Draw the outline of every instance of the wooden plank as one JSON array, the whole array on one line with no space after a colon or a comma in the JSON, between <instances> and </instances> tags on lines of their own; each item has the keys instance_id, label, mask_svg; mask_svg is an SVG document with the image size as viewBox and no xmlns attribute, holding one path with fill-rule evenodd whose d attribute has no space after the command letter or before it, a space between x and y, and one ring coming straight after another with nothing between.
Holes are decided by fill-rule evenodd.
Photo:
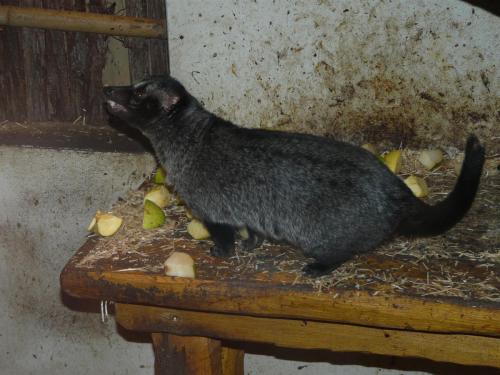
<instances>
[{"instance_id":1,"label":"wooden plank","mask_svg":"<svg viewBox=\"0 0 500 375\"><path fill-rule=\"evenodd\" d=\"M3 96L8 99L0 102L0 120L39 122L48 121L61 121L72 122L80 116L85 117L87 124L107 122L108 117L102 103L102 72L105 62L107 36L97 34L87 34L26 28L7 27L0 34L0 46L0 60L5 61L0 81ZM28 5L35 8L32 12L52 12L40 8L75 9L99 13L106 13L110 11L105 0L95 0L89 4L83 0L54 0L50 2L39 0L25 1L8 1L5 5ZM10 17L13 8L4 6L2 10L9 9Z\"/></svg>"},{"instance_id":2,"label":"wooden plank","mask_svg":"<svg viewBox=\"0 0 500 375\"><path fill-rule=\"evenodd\" d=\"M0 78L0 85L2 92L2 99L0 103L0 119L14 119L17 113L24 117L27 110L25 100L27 95L26 90L26 84L24 79L25 73L25 68L23 63L25 46L24 45L22 35L16 30L8 28L3 28L0 32L0 58L2 63ZM7 4L17 5L17 0L7 0Z\"/></svg>"},{"instance_id":3,"label":"wooden plank","mask_svg":"<svg viewBox=\"0 0 500 375\"><path fill-rule=\"evenodd\" d=\"M437 332L468 333L493 336L500 336L500 313L496 308L465 306L444 301L398 296L375 296L365 292L340 291L335 298L331 294L314 293L309 290L282 285L274 285L270 283L202 280L122 272L101 272L74 270L71 263L66 266L61 275L61 284L64 291L73 297L110 300L118 302L164 306L194 310L208 311L260 316L292 318L348 323L368 326Z\"/></svg>"},{"instance_id":4,"label":"wooden plank","mask_svg":"<svg viewBox=\"0 0 500 375\"><path fill-rule=\"evenodd\" d=\"M426 333L373 328L332 323L328 323L299 320L264 318L189 311L147 306L116 304L116 318L118 323L127 329L141 332L158 331L170 332L180 335L200 335L223 339L267 343L284 347L304 349L325 349L335 351L362 352L383 355L426 358L432 360L468 365L476 365L500 367L500 339L496 338L466 335Z\"/></svg>"},{"instance_id":5,"label":"wooden plank","mask_svg":"<svg viewBox=\"0 0 500 375\"><path fill-rule=\"evenodd\" d=\"M129 54L131 81L136 82L141 80L148 76L155 75L169 74L168 45L168 39L156 40L151 40L133 39L129 38L126 45L129 49ZM127 16L157 18L162 19L166 17L166 5L164 0L153 0L149 1L143 0L125 0Z\"/></svg>"},{"instance_id":6,"label":"wooden plank","mask_svg":"<svg viewBox=\"0 0 500 375\"><path fill-rule=\"evenodd\" d=\"M155 375L218 375L222 374L221 349L220 341L204 337L186 336L179 336L170 334L158 333L152 333L153 344L155 353Z\"/></svg>"},{"instance_id":7,"label":"wooden plank","mask_svg":"<svg viewBox=\"0 0 500 375\"><path fill-rule=\"evenodd\" d=\"M88 151L138 153L151 152L149 144L145 143L141 143L122 134L110 126L84 126L80 123L75 124L66 122L28 123L22 124L14 122L4 122L0 127L0 145L29 146L41 148L83 150Z\"/></svg>"}]
</instances>

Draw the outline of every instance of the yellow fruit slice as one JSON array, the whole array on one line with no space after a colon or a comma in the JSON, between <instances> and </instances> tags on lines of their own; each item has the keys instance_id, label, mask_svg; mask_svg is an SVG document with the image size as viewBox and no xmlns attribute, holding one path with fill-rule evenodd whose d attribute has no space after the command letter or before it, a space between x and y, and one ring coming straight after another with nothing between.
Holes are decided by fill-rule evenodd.
<instances>
[{"instance_id":1,"label":"yellow fruit slice","mask_svg":"<svg viewBox=\"0 0 500 375\"><path fill-rule=\"evenodd\" d=\"M432 169L440 163L443 159L443 155L441 151L442 150L435 149L433 150L426 150L421 152L418 158L419 162L428 170Z\"/></svg>"},{"instance_id":2,"label":"yellow fruit slice","mask_svg":"<svg viewBox=\"0 0 500 375\"><path fill-rule=\"evenodd\" d=\"M198 240L202 240L210 238L210 235L203 223L196 219L194 219L188 224L187 229L188 233L195 239Z\"/></svg>"},{"instance_id":3,"label":"yellow fruit slice","mask_svg":"<svg viewBox=\"0 0 500 375\"><path fill-rule=\"evenodd\" d=\"M156 204L158 207L163 208L167 206L170 202L171 198L170 194L167 188L163 185L159 185L154 187L146 194L144 199L152 202Z\"/></svg>"},{"instance_id":4,"label":"yellow fruit slice","mask_svg":"<svg viewBox=\"0 0 500 375\"><path fill-rule=\"evenodd\" d=\"M372 144L370 143L366 143L361 146L362 148L370 152L375 155L378 155L378 151L376 147Z\"/></svg>"},{"instance_id":5,"label":"yellow fruit slice","mask_svg":"<svg viewBox=\"0 0 500 375\"><path fill-rule=\"evenodd\" d=\"M429 191L428 187L426 183L422 178L412 175L410 176L404 180L405 184L412 190L413 194L417 197L424 197L428 195Z\"/></svg>"},{"instance_id":6,"label":"yellow fruit slice","mask_svg":"<svg viewBox=\"0 0 500 375\"><path fill-rule=\"evenodd\" d=\"M401 150L394 150L390 152L383 156L383 160L386 165L392 172L396 174L400 172L401 166L401 154L402 154Z\"/></svg>"},{"instance_id":7,"label":"yellow fruit slice","mask_svg":"<svg viewBox=\"0 0 500 375\"><path fill-rule=\"evenodd\" d=\"M102 214L97 220L97 233L105 237L110 236L116 233L123 223L123 219L118 217L111 214Z\"/></svg>"},{"instance_id":8,"label":"yellow fruit slice","mask_svg":"<svg viewBox=\"0 0 500 375\"><path fill-rule=\"evenodd\" d=\"M123 219L109 213L102 213L101 211L97 211L89 226L88 225L88 230L102 236L110 236L116 233L119 229L123 223Z\"/></svg>"},{"instance_id":9,"label":"yellow fruit slice","mask_svg":"<svg viewBox=\"0 0 500 375\"><path fill-rule=\"evenodd\" d=\"M238 234L239 232L240 237L244 240L248 240L249 239L249 235L248 231L246 227L242 227L244 228L239 229Z\"/></svg>"},{"instance_id":10,"label":"yellow fruit slice","mask_svg":"<svg viewBox=\"0 0 500 375\"><path fill-rule=\"evenodd\" d=\"M96 217L94 215L94 217L89 225L87 230L90 231L94 231L97 221Z\"/></svg>"}]
</instances>

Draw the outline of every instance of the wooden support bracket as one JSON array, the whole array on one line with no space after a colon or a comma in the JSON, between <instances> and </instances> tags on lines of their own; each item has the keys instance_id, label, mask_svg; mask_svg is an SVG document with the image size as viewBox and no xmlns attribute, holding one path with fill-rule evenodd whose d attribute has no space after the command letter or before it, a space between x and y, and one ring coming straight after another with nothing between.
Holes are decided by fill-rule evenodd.
<instances>
[{"instance_id":1,"label":"wooden support bracket","mask_svg":"<svg viewBox=\"0 0 500 375\"><path fill-rule=\"evenodd\" d=\"M148 332L167 332L171 334L210 337L215 339L266 343L284 347L300 349L324 349L333 351L362 352L383 355L424 358L436 361L456 363L456 364L500 367L500 342L499 338L458 334L447 334L387 329L332 323L302 320L256 317L228 314L189 311L158 307L123 304L116 304L116 321L125 328L133 331Z\"/></svg>"}]
</instances>

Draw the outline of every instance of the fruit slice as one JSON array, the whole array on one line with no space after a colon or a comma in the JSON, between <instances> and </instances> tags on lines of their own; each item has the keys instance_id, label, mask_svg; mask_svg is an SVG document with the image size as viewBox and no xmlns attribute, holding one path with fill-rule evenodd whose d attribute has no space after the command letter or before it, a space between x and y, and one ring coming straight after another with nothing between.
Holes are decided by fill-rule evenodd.
<instances>
[{"instance_id":1,"label":"fruit slice","mask_svg":"<svg viewBox=\"0 0 500 375\"><path fill-rule=\"evenodd\" d=\"M165 270L165 274L168 276L172 276L194 278L195 275L194 261L190 255L186 253L182 252L173 252L165 262L164 264Z\"/></svg>"},{"instance_id":2,"label":"fruit slice","mask_svg":"<svg viewBox=\"0 0 500 375\"><path fill-rule=\"evenodd\" d=\"M156 204L158 207L163 208L167 206L170 202L171 198L170 194L167 188L163 185L159 185L154 187L146 194L144 199L152 202Z\"/></svg>"},{"instance_id":3,"label":"fruit slice","mask_svg":"<svg viewBox=\"0 0 500 375\"><path fill-rule=\"evenodd\" d=\"M195 239L198 240L202 240L210 238L210 235L203 223L196 219L194 219L188 224L187 229L188 233Z\"/></svg>"},{"instance_id":4,"label":"fruit slice","mask_svg":"<svg viewBox=\"0 0 500 375\"><path fill-rule=\"evenodd\" d=\"M371 143L368 143L364 144L360 147L370 152L375 155L378 155L378 151L376 147L372 144Z\"/></svg>"},{"instance_id":5,"label":"fruit slice","mask_svg":"<svg viewBox=\"0 0 500 375\"><path fill-rule=\"evenodd\" d=\"M248 231L246 227L240 228L238 232L241 238L241 239L246 240L250 239L249 238L249 234Z\"/></svg>"},{"instance_id":6,"label":"fruit slice","mask_svg":"<svg viewBox=\"0 0 500 375\"><path fill-rule=\"evenodd\" d=\"M158 167L156 171L155 170L154 180L153 178L154 183L159 184L165 184L166 180L166 172L163 167Z\"/></svg>"},{"instance_id":7,"label":"fruit slice","mask_svg":"<svg viewBox=\"0 0 500 375\"><path fill-rule=\"evenodd\" d=\"M101 211L97 211L88 228L88 231L92 231L97 234L103 236L110 236L116 233L123 223L123 219L119 217L113 215L109 213L102 213Z\"/></svg>"},{"instance_id":8,"label":"fruit slice","mask_svg":"<svg viewBox=\"0 0 500 375\"><path fill-rule=\"evenodd\" d=\"M87 229L89 231L94 231L95 229L95 225L96 227L97 219L96 220L97 213L96 216L94 216L92 220ZM98 212L99 214L99 211Z\"/></svg>"},{"instance_id":9,"label":"fruit slice","mask_svg":"<svg viewBox=\"0 0 500 375\"><path fill-rule=\"evenodd\" d=\"M97 219L96 229L97 233L103 236L110 236L116 233L123 223L123 219L118 217L111 214L101 214Z\"/></svg>"},{"instance_id":10,"label":"fruit slice","mask_svg":"<svg viewBox=\"0 0 500 375\"><path fill-rule=\"evenodd\" d=\"M443 159L443 155L441 151L442 150L435 149L433 150L426 150L421 152L418 158L419 162L428 170L432 169L440 163Z\"/></svg>"},{"instance_id":11,"label":"fruit slice","mask_svg":"<svg viewBox=\"0 0 500 375\"><path fill-rule=\"evenodd\" d=\"M152 229L160 226L165 223L165 215L162 209L150 200L145 200L144 206L143 229Z\"/></svg>"},{"instance_id":12,"label":"fruit slice","mask_svg":"<svg viewBox=\"0 0 500 375\"><path fill-rule=\"evenodd\" d=\"M404 180L405 184L412 190L413 194L417 197L424 197L428 195L429 191L428 187L426 183L422 178L412 175L410 176Z\"/></svg>"},{"instance_id":13,"label":"fruit slice","mask_svg":"<svg viewBox=\"0 0 500 375\"><path fill-rule=\"evenodd\" d=\"M383 160L386 165L392 172L396 174L400 172L401 166L401 150L394 150L390 152L383 156Z\"/></svg>"}]
</instances>

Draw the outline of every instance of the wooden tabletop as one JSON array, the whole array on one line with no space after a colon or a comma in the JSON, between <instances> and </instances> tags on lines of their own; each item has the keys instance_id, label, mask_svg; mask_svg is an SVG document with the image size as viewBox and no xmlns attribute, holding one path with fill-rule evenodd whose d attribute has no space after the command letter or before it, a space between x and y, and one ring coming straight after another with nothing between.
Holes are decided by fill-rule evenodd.
<instances>
[{"instance_id":1,"label":"wooden tabletop","mask_svg":"<svg viewBox=\"0 0 500 375\"><path fill-rule=\"evenodd\" d=\"M183 206L172 204L166 210L169 219L166 225L158 229L146 231L141 228L144 191L148 186L131 193L115 205L112 212L124 218L124 227L112 238L91 237L68 262L61 275L61 284L64 292L75 297L105 300L131 304L137 304L251 316L278 317L420 331L464 333L488 336L500 336L499 218L495 210L487 219L492 206L500 207L499 180L484 183L473 209L466 219L446 235L429 239L412 240L396 238L380 248L377 252L357 257L329 275L314 279L303 276L299 269L308 262L295 250L286 246L266 243L251 253L245 253L238 247L236 256L225 260L212 257L209 253L211 241L194 241L186 232L187 220ZM163 264L173 250L188 252L196 262L197 279L188 279L165 276Z\"/></svg>"}]
</instances>

